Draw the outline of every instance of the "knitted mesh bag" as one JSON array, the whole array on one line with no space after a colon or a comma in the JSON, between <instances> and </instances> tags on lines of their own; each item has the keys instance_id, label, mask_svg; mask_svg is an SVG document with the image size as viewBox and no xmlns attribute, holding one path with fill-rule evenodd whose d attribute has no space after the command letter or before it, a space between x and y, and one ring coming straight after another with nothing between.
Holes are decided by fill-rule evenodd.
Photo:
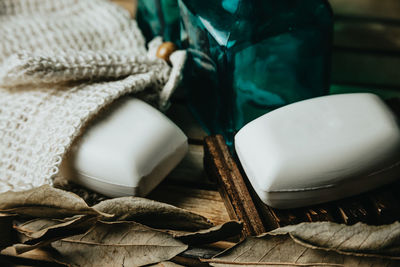
<instances>
[{"instance_id":1,"label":"knitted mesh bag","mask_svg":"<svg viewBox=\"0 0 400 267\"><path fill-rule=\"evenodd\" d=\"M104 108L123 95L140 93L163 109L180 78L180 72L185 56L184 51L177 51L171 57L172 67L162 60L155 57L154 52L161 40L156 40L146 49L144 39L136 23L125 10L105 0L0 0L0 192L26 190L46 184L52 184L65 154L84 126Z\"/></svg>"}]
</instances>

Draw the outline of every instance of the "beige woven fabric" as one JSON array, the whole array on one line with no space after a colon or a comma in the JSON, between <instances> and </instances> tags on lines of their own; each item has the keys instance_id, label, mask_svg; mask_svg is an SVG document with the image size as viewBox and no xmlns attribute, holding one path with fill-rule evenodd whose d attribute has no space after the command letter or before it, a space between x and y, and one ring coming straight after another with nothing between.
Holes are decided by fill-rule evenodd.
<instances>
[{"instance_id":1,"label":"beige woven fabric","mask_svg":"<svg viewBox=\"0 0 400 267\"><path fill-rule=\"evenodd\" d=\"M173 56L174 70L146 50L144 40L136 24L125 10L107 1L101 0L0 0L0 192L11 190L15 191L28 189L45 184L52 184L64 155L83 126L103 108L121 96L130 93L146 92L148 98L164 106L178 81L184 56L178 52Z\"/></svg>"}]
</instances>

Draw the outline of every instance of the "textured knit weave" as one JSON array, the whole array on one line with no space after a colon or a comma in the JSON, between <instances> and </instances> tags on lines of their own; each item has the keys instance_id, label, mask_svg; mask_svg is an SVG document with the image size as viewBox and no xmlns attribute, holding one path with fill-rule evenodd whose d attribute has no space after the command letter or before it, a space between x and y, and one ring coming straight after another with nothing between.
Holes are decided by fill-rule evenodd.
<instances>
[{"instance_id":1,"label":"textured knit weave","mask_svg":"<svg viewBox=\"0 0 400 267\"><path fill-rule=\"evenodd\" d=\"M144 40L134 21L130 19L128 13L110 2L98 0L0 0L0 192L11 190L25 190L45 184L51 184L65 153L83 126L103 108L122 95L145 91L149 97L158 98L159 104L164 106L179 77L179 69L171 69L165 62L150 55L146 49Z\"/></svg>"}]
</instances>

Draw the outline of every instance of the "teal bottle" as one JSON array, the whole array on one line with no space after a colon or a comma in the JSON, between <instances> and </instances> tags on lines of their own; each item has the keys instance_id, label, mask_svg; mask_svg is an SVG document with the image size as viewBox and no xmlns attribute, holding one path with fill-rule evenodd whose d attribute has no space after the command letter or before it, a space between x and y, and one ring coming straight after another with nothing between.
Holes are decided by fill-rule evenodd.
<instances>
[{"instance_id":1,"label":"teal bottle","mask_svg":"<svg viewBox=\"0 0 400 267\"><path fill-rule=\"evenodd\" d=\"M327 94L329 89L329 79L333 22L331 9L326 0L216 0L212 1L200 0L178 0L180 9L183 41L188 46L189 60L185 72L186 95L190 108L208 132L214 134L223 134L228 144L232 144L234 134L248 122L270 111L290 103Z\"/></svg>"},{"instance_id":2,"label":"teal bottle","mask_svg":"<svg viewBox=\"0 0 400 267\"><path fill-rule=\"evenodd\" d=\"M164 41L170 41L175 43L178 45L180 41L180 18L178 5L177 0L138 0L138 8L136 16L137 21L139 26L147 41L151 41L154 37L159 36L163 37Z\"/></svg>"}]
</instances>

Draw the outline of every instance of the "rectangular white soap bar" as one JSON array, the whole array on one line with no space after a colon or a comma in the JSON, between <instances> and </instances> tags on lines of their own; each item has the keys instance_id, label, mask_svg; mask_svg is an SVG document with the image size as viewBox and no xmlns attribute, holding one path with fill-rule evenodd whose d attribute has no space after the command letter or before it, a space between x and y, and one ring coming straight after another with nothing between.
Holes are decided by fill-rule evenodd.
<instances>
[{"instance_id":1,"label":"rectangular white soap bar","mask_svg":"<svg viewBox=\"0 0 400 267\"><path fill-rule=\"evenodd\" d=\"M161 112L141 100L129 97L118 101L84 133L82 140L76 144L64 167L64 174L67 167L67 178L98 192L111 197L130 196L145 196L161 182L167 175L184 157L188 149L187 138L181 130Z\"/></svg>"},{"instance_id":2,"label":"rectangular white soap bar","mask_svg":"<svg viewBox=\"0 0 400 267\"><path fill-rule=\"evenodd\" d=\"M400 131L394 115L380 98L372 94L361 93L326 96L298 102L273 111L249 123L240 130L235 137L235 147L241 163L253 187L262 200L268 205L278 208L291 208L316 204L346 197L364 192L373 188L390 182L399 177Z\"/></svg>"}]
</instances>

